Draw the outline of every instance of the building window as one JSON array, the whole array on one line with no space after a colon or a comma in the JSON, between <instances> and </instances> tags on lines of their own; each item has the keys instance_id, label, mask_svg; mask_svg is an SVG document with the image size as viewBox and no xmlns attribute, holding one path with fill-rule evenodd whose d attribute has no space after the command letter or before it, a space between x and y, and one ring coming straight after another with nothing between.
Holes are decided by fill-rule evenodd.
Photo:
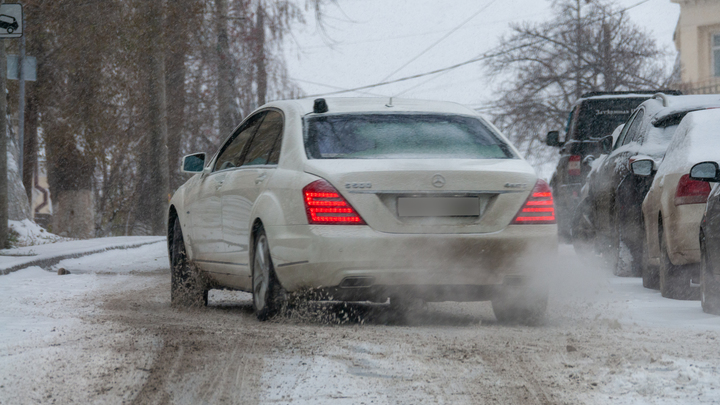
<instances>
[{"instance_id":1,"label":"building window","mask_svg":"<svg viewBox=\"0 0 720 405\"><path fill-rule=\"evenodd\" d=\"M713 72L715 77L720 77L720 33L714 33L712 40L712 48L713 68Z\"/></svg>"}]
</instances>

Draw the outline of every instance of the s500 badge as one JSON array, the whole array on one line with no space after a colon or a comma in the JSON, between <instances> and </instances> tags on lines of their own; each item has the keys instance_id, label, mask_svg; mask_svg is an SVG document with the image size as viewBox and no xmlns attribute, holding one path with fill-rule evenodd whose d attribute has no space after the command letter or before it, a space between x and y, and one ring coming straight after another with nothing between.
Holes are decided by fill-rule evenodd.
<instances>
[{"instance_id":1,"label":"s500 badge","mask_svg":"<svg viewBox=\"0 0 720 405\"><path fill-rule=\"evenodd\" d=\"M503 186L506 188L519 189L523 189L527 187L527 183L507 183Z\"/></svg>"},{"instance_id":2,"label":"s500 badge","mask_svg":"<svg viewBox=\"0 0 720 405\"><path fill-rule=\"evenodd\" d=\"M355 182L351 183L345 183L345 188L348 189L367 189L372 188L372 184L369 182Z\"/></svg>"}]
</instances>

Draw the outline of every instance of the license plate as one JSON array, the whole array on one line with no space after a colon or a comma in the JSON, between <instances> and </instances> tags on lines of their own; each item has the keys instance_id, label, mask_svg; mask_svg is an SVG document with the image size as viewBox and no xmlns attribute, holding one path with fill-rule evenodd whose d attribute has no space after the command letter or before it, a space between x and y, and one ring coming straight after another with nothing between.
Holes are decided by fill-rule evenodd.
<instances>
[{"instance_id":1,"label":"license plate","mask_svg":"<svg viewBox=\"0 0 720 405\"><path fill-rule=\"evenodd\" d=\"M480 216L480 201L478 197L399 197L397 203L398 211L398 215L402 217L437 217L460 216Z\"/></svg>"}]
</instances>

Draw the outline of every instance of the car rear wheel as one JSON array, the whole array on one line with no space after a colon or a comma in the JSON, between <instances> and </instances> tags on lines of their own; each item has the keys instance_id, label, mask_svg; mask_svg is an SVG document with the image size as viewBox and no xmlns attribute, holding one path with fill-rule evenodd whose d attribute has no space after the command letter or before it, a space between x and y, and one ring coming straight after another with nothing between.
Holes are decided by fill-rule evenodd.
<instances>
[{"instance_id":1,"label":"car rear wheel","mask_svg":"<svg viewBox=\"0 0 720 405\"><path fill-rule=\"evenodd\" d=\"M582 256L588 256L594 254L595 229L592 222L592 208L589 202L583 201L577 207L573 216L571 230L573 247L577 255Z\"/></svg>"},{"instance_id":2,"label":"car rear wheel","mask_svg":"<svg viewBox=\"0 0 720 405\"><path fill-rule=\"evenodd\" d=\"M268 242L264 229L261 226L256 235L254 246L255 245L252 269L253 304L255 314L260 321L264 321L273 317L279 313L282 307L284 292L281 287L276 275L270 254Z\"/></svg>"},{"instance_id":3,"label":"car rear wheel","mask_svg":"<svg viewBox=\"0 0 720 405\"><path fill-rule=\"evenodd\" d=\"M621 209L616 208L612 235L613 239L610 253L611 257L609 261L612 266L614 275L621 277L638 277L642 275L642 245L634 239L636 229L632 228L637 223L625 216ZM617 202L615 207L619 206Z\"/></svg>"},{"instance_id":4,"label":"car rear wheel","mask_svg":"<svg viewBox=\"0 0 720 405\"><path fill-rule=\"evenodd\" d=\"M641 265L641 269L643 284L644 288L659 290L659 277L658 270L656 266L650 264L648 254L647 241L648 240L644 239L643 244L643 250L642 254L643 260Z\"/></svg>"},{"instance_id":5,"label":"car rear wheel","mask_svg":"<svg viewBox=\"0 0 720 405\"><path fill-rule=\"evenodd\" d=\"M207 277L199 271L187 260L186 249L179 219L175 218L173 226L171 249L171 304L175 306L190 307L194 307L206 306L208 302L209 284Z\"/></svg>"},{"instance_id":6,"label":"car rear wheel","mask_svg":"<svg viewBox=\"0 0 720 405\"><path fill-rule=\"evenodd\" d=\"M661 258L660 263L659 276L660 292L663 297L682 300L688 300L697 299L697 295L696 288L691 287L690 283L692 273L689 265L684 266L674 265L670 260L668 253L667 243L661 230L660 239L660 254Z\"/></svg>"},{"instance_id":7,"label":"car rear wheel","mask_svg":"<svg viewBox=\"0 0 720 405\"><path fill-rule=\"evenodd\" d=\"M546 314L548 298L548 292L547 288L537 286L536 288L515 286L504 286L491 301L494 314L499 322L504 323L531 325L537 325L543 322Z\"/></svg>"},{"instance_id":8,"label":"car rear wheel","mask_svg":"<svg viewBox=\"0 0 720 405\"><path fill-rule=\"evenodd\" d=\"M708 264L706 254L706 250L701 236L701 304L704 312L717 315L720 315L720 283L712 272Z\"/></svg>"}]
</instances>

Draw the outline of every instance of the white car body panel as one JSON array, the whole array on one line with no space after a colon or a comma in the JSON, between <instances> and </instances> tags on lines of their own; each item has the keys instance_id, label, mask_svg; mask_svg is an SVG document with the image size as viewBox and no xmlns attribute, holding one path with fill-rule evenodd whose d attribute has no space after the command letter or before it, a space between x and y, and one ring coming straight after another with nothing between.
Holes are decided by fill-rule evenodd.
<instances>
[{"instance_id":1,"label":"white car body panel","mask_svg":"<svg viewBox=\"0 0 720 405\"><path fill-rule=\"evenodd\" d=\"M652 265L660 265L659 221L662 217L663 232L670 261L676 265L700 263L699 229L706 203L685 204L676 206L674 201L678 183L683 175L689 174L691 168L697 163L704 161L720 161L720 140L717 129L720 125L720 109L710 109L687 113L675 133L643 204L643 208L648 244L648 256Z\"/></svg>"},{"instance_id":2,"label":"white car body panel","mask_svg":"<svg viewBox=\"0 0 720 405\"><path fill-rule=\"evenodd\" d=\"M303 138L303 117L312 113L313 100L295 100L270 103L258 111L270 108L281 110L285 120L280 159L277 165L241 167L212 172L217 155L207 162L205 170L192 178L176 192L170 203L182 226L189 258L221 285L247 291L251 289L252 234L254 224L261 223L268 238L271 255L279 281L287 291L324 286L337 286L345 277L365 274L375 278L376 282L390 285L497 284L508 274L525 274L535 268L524 258L553 253L557 248L556 225L509 225L537 181L534 169L521 158L501 159L308 159ZM402 193L444 195L474 194L486 199L483 214L478 218L426 218L410 221L398 219L392 200ZM321 178L331 183L359 213L368 225L308 225L302 187ZM451 103L397 100L389 108L375 99L328 99L331 113L354 112L423 112L477 116L474 111ZM439 173L448 181L442 188L434 187L431 179ZM345 184L370 183L373 187L357 190ZM517 150L498 132L498 136L519 157Z\"/></svg>"}]
</instances>

